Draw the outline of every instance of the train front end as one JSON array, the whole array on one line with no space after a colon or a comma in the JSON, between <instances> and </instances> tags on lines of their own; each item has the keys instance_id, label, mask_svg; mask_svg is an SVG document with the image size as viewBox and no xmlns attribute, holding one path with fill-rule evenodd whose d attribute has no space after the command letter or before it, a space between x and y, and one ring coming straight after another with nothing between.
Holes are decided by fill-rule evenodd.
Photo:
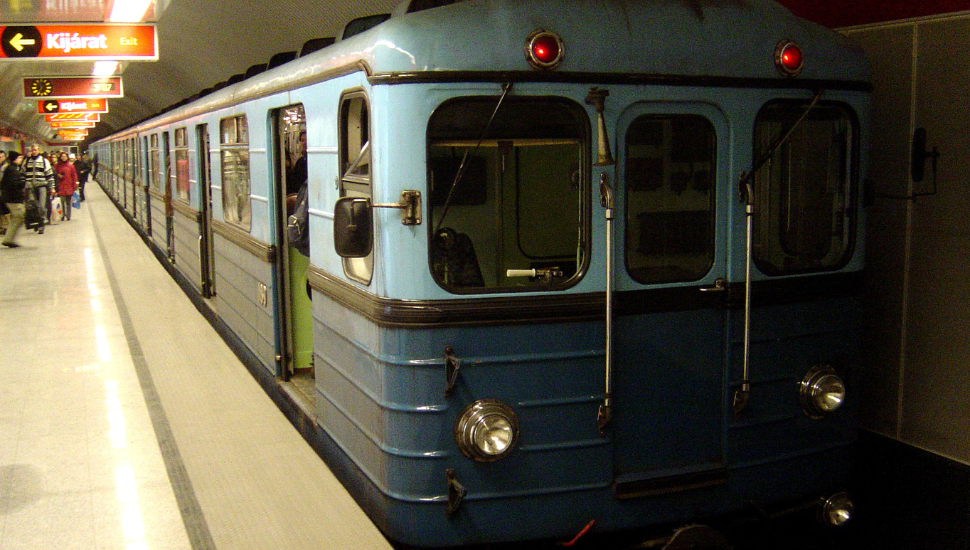
<instances>
[{"instance_id":1,"label":"train front end","mask_svg":"<svg viewBox=\"0 0 970 550\"><path fill-rule=\"evenodd\" d=\"M347 315L338 300L317 304L329 345L318 377L320 422L339 446L370 514L393 539L430 546L571 536L594 521L597 531L684 524L755 507L773 511L818 502L822 519L837 526L851 519L850 481L860 358L863 204L869 102L866 64L859 51L836 34L799 20L770 1L708 5L670 4L470 1L394 19L375 29L387 60L375 53L368 89L373 107L374 203L401 203L401 209L377 208L360 198L338 204L334 229L345 257L373 257L372 294ZM416 28L461 41L462 47L446 52L440 41ZM416 191L421 200L405 207L404 195Z\"/></svg>"}]
</instances>

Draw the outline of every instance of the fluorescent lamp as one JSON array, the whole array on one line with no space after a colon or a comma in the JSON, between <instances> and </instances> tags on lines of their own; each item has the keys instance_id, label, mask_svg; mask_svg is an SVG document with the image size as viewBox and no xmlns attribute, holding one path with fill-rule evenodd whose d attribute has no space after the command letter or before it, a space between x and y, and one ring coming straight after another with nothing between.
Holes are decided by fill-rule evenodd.
<instances>
[{"instance_id":1,"label":"fluorescent lamp","mask_svg":"<svg viewBox=\"0 0 970 550\"><path fill-rule=\"evenodd\" d=\"M111 13L108 19L109 22L117 22L136 23L142 21L146 13L155 0L114 0Z\"/></svg>"},{"instance_id":2,"label":"fluorescent lamp","mask_svg":"<svg viewBox=\"0 0 970 550\"><path fill-rule=\"evenodd\" d=\"M113 76L117 70L119 65L119 61L95 61L92 73L93 76Z\"/></svg>"}]
</instances>

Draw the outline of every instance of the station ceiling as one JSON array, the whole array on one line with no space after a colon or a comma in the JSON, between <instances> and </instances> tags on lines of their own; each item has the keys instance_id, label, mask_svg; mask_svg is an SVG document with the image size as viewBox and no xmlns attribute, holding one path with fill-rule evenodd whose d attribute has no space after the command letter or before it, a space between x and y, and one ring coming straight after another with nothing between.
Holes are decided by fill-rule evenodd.
<instances>
[{"instance_id":1,"label":"station ceiling","mask_svg":"<svg viewBox=\"0 0 970 550\"><path fill-rule=\"evenodd\" d=\"M124 98L108 100L109 112L101 115L101 121L90 133L89 140L112 133L259 64L268 62L275 53L300 50L306 40L337 36L351 19L393 11L400 0L239 0L230 3L217 0L0 0L0 27L81 23L105 23L111 19L114 7L147 2L148 9L133 20L157 26L158 61L124 61L115 73L123 78ZM23 78L62 76L91 76L94 61L15 59L0 57L0 128L10 128L54 142L54 131L39 112L36 99L25 100ZM798 15L831 27L870 23L967 9L967 0L862 0L777 0ZM740 0L648 0L686 3L701 11L706 7Z\"/></svg>"},{"instance_id":2,"label":"station ceiling","mask_svg":"<svg viewBox=\"0 0 970 550\"><path fill-rule=\"evenodd\" d=\"M211 0L153 0L141 22L156 24L159 59L155 61L124 61L115 74L122 76L124 98L108 100L108 113L102 114L100 123L89 134L90 140L117 131L187 97L245 71L253 65L267 63L275 53L299 50L308 39L337 36L347 22L358 17L390 12L400 0L286 0L268 1L238 0L234 2ZM55 60L0 58L0 125L55 142L53 130L37 109L38 99L24 99L23 78L92 75L94 61ZM133 0L0 0L0 26L43 25L77 23L104 23L109 20L113 5Z\"/></svg>"}]
</instances>

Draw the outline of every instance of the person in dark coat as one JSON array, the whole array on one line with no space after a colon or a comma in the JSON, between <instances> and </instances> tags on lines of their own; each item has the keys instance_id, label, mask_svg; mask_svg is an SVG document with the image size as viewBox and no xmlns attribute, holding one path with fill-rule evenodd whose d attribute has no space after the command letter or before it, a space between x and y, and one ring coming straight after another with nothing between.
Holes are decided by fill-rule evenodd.
<instances>
[{"instance_id":1,"label":"person in dark coat","mask_svg":"<svg viewBox=\"0 0 970 550\"><path fill-rule=\"evenodd\" d=\"M20 167L25 158L16 151L11 151L7 157L8 163L5 167L0 178L0 201L5 204L10 213L10 222L2 244L12 249L20 246L15 240L19 229L23 225L25 208L26 190L26 182Z\"/></svg>"},{"instance_id":2,"label":"person in dark coat","mask_svg":"<svg viewBox=\"0 0 970 550\"><path fill-rule=\"evenodd\" d=\"M86 153L82 153L80 158L75 161L74 165L78 178L78 188L80 200L84 202L85 198L84 188L91 172L91 164Z\"/></svg>"}]
</instances>

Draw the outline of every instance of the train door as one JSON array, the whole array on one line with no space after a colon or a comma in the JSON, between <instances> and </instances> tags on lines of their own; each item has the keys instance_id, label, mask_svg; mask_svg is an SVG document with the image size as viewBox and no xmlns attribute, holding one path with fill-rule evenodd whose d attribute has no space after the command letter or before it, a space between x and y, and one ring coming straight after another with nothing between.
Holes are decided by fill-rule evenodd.
<instances>
[{"instance_id":1,"label":"train door","mask_svg":"<svg viewBox=\"0 0 970 550\"><path fill-rule=\"evenodd\" d=\"M621 117L617 135L619 147L617 163L615 280L622 284L623 302L614 319L613 348L613 417L611 429L615 439L616 493L622 499L718 485L727 481L724 457L726 314L726 231L715 222L728 214L723 204L729 201L726 164L728 157L726 120L718 110L708 105L633 104Z\"/></svg>"},{"instance_id":2,"label":"train door","mask_svg":"<svg viewBox=\"0 0 970 550\"><path fill-rule=\"evenodd\" d=\"M280 343L283 379L288 380L295 376L301 380L312 377L313 351L312 312L306 273L310 263L308 243L292 242L287 228L289 217L295 215L300 206L298 202L307 196L308 170L306 119L303 105L294 105L278 110L276 118L276 180L278 248L281 252L278 264L279 295L278 314L280 321Z\"/></svg>"},{"instance_id":3,"label":"train door","mask_svg":"<svg viewBox=\"0 0 970 550\"><path fill-rule=\"evenodd\" d=\"M210 144L207 124L196 125L196 131L198 159L198 178L200 194L199 219L199 247L202 296L209 298L215 295L214 257L212 231L211 175L210 154Z\"/></svg>"},{"instance_id":4,"label":"train door","mask_svg":"<svg viewBox=\"0 0 970 550\"><path fill-rule=\"evenodd\" d=\"M174 237L174 210L172 205L173 193L173 185L172 181L174 177L172 169L171 154L172 149L168 132L162 132L164 172L163 175L165 210L166 230L166 249L169 260L175 262Z\"/></svg>"}]
</instances>

